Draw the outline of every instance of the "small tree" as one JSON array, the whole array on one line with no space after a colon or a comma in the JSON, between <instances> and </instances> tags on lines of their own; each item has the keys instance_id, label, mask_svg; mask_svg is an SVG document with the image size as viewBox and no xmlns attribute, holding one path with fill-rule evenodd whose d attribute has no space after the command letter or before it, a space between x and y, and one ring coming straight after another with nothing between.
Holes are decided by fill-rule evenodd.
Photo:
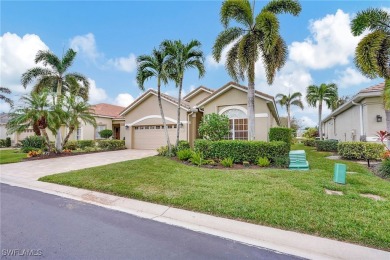
<instances>
[{"instance_id":1,"label":"small tree","mask_svg":"<svg viewBox=\"0 0 390 260\"><path fill-rule=\"evenodd\" d=\"M103 138L107 139L109 138L113 135L113 131L109 129L105 129L101 131L100 130L99 135Z\"/></svg>"},{"instance_id":2,"label":"small tree","mask_svg":"<svg viewBox=\"0 0 390 260\"><path fill-rule=\"evenodd\" d=\"M213 141L217 141L222 139L225 137L229 134L229 119L227 116L214 113L206 115L202 118L202 120L199 127L199 133L203 139L207 139Z\"/></svg>"}]
</instances>

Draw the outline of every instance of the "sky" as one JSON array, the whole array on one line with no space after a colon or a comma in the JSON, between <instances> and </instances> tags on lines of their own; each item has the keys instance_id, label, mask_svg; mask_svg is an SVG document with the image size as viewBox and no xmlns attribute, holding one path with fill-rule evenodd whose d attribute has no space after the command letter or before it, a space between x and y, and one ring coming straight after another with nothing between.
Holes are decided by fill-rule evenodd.
<instances>
[{"instance_id":1,"label":"sky","mask_svg":"<svg viewBox=\"0 0 390 260\"><path fill-rule=\"evenodd\" d=\"M1 86L10 88L13 93L10 97L16 101L31 90L32 85L24 89L20 83L21 75L30 68L38 65L34 63L35 54L40 50L49 50L61 57L67 49L72 48L77 51L76 59L70 70L84 74L90 80L90 104L107 103L126 106L143 93L138 87L135 80L137 56L151 53L164 39L174 40L179 39L186 43L192 39L200 40L205 58L206 76L199 78L196 70L186 72L183 85L184 94L201 85L214 89L221 87L231 80L224 67L225 50L219 63L212 58L212 47L217 36L224 28L218 19L222 1L6 1L2 0L0 4L1 20L0 29ZM300 1L303 10L298 17L287 15L279 15L280 25L280 33L288 45L288 59L283 69L277 72L274 82L270 87L266 82L264 70L261 60L256 63L256 89L271 95L301 92L304 96L308 85L326 83L337 83L340 96L353 96L360 90L384 81L380 79L369 79L361 75L353 63L354 51L357 44L363 36L355 37L351 34L349 24L357 12L373 6L390 11L390 3L386 1L319 1ZM308 107L304 99L305 109L293 108L291 113L305 126L316 126L318 119L317 108ZM178 96L174 83L170 82L162 91L173 96ZM255 11L257 14L268 1L255 1ZM0 112L9 112L9 105L2 102L0 106ZM156 87L156 81L152 80L145 84L146 89ZM279 115L285 116L287 111L279 106ZM325 109L323 116L330 114L329 110Z\"/></svg>"}]
</instances>

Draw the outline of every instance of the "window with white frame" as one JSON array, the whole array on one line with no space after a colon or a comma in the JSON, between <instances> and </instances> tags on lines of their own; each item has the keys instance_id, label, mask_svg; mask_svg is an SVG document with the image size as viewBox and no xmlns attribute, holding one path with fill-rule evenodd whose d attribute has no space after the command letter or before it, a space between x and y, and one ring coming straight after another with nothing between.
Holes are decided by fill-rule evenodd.
<instances>
[{"instance_id":1,"label":"window with white frame","mask_svg":"<svg viewBox=\"0 0 390 260\"><path fill-rule=\"evenodd\" d=\"M229 120L229 125L230 129L229 136L226 137L226 139L235 140L248 140L248 121L246 113L239 109L234 108L227 110L221 114L228 116Z\"/></svg>"},{"instance_id":2,"label":"window with white frame","mask_svg":"<svg viewBox=\"0 0 390 260\"><path fill-rule=\"evenodd\" d=\"M76 131L76 140L81 140L82 138L82 131L81 127L78 127Z\"/></svg>"},{"instance_id":3,"label":"window with white frame","mask_svg":"<svg viewBox=\"0 0 390 260\"><path fill-rule=\"evenodd\" d=\"M106 129L106 125L98 125L96 128L95 135L95 139L102 139L102 138L99 133L101 131Z\"/></svg>"}]
</instances>

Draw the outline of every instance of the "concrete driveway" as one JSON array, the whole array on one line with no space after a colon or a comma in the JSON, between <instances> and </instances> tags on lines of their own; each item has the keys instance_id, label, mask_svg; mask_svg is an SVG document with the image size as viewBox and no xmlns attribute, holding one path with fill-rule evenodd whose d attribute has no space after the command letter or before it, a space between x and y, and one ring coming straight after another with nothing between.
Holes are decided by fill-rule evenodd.
<instances>
[{"instance_id":1,"label":"concrete driveway","mask_svg":"<svg viewBox=\"0 0 390 260\"><path fill-rule=\"evenodd\" d=\"M105 165L123 161L139 159L155 155L158 154L153 150L141 150L127 149L117 151L103 152L57 158L28 161L18 163L4 164L0 166L0 180L5 182L14 180L23 181L35 181L44 176L58 173Z\"/></svg>"}]
</instances>

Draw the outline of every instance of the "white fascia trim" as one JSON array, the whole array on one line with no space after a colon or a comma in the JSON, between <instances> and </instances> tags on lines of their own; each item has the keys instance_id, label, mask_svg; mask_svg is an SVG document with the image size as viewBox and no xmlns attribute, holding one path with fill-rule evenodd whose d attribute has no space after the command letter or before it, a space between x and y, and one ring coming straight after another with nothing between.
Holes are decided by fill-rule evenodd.
<instances>
[{"instance_id":1,"label":"white fascia trim","mask_svg":"<svg viewBox=\"0 0 390 260\"><path fill-rule=\"evenodd\" d=\"M227 111L232 109L236 109L240 110L246 114L247 116L247 111L244 107L238 106L230 106L226 107L220 110L219 113L220 115Z\"/></svg>"},{"instance_id":2,"label":"white fascia trim","mask_svg":"<svg viewBox=\"0 0 390 260\"><path fill-rule=\"evenodd\" d=\"M161 119L162 118L161 115L148 115L150 116L146 116L135 121L131 123L127 124L124 125L126 126L132 126L144 120L148 119L157 118ZM165 117L166 120L174 123L177 124L177 120L173 119L169 117ZM187 121L180 121L181 123L186 124L189 122Z\"/></svg>"},{"instance_id":3,"label":"white fascia trim","mask_svg":"<svg viewBox=\"0 0 390 260\"><path fill-rule=\"evenodd\" d=\"M256 116L254 117L259 118L268 118L269 117L268 113L259 113L254 115Z\"/></svg>"},{"instance_id":4,"label":"white fascia trim","mask_svg":"<svg viewBox=\"0 0 390 260\"><path fill-rule=\"evenodd\" d=\"M92 114L92 116L97 117L106 118L113 119L113 117L109 116L100 115L96 114Z\"/></svg>"},{"instance_id":5,"label":"white fascia trim","mask_svg":"<svg viewBox=\"0 0 390 260\"><path fill-rule=\"evenodd\" d=\"M200 92L201 90L206 92L210 94L214 93L213 92L201 87L200 87L196 90L194 90L196 91L188 96L185 96L184 100L186 100Z\"/></svg>"}]
</instances>

